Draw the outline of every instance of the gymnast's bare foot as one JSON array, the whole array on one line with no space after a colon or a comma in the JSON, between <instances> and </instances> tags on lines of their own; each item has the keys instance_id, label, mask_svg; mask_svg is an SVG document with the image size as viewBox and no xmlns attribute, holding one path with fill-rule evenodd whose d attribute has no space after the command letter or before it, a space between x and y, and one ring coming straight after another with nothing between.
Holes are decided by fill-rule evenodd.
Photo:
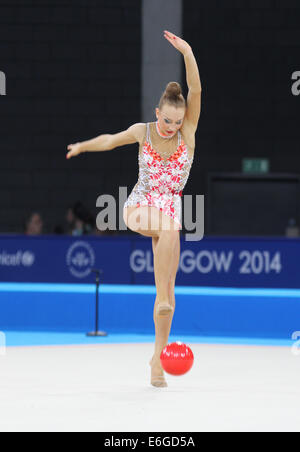
<instances>
[{"instance_id":1,"label":"gymnast's bare foot","mask_svg":"<svg viewBox=\"0 0 300 452\"><path fill-rule=\"evenodd\" d=\"M166 387L168 386L164 376L164 372L162 367L160 363L154 361L153 357L150 362L151 370L151 385L152 385L156 387Z\"/></svg>"}]
</instances>

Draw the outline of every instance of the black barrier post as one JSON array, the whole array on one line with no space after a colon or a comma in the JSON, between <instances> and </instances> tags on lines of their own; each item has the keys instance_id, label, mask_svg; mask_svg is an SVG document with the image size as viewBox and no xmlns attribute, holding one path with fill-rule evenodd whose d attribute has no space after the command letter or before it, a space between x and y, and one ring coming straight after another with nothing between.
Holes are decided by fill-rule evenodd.
<instances>
[{"instance_id":1,"label":"black barrier post","mask_svg":"<svg viewBox=\"0 0 300 452\"><path fill-rule=\"evenodd\" d=\"M96 274L96 312L95 331L87 333L87 336L90 337L100 337L107 336L107 333L103 331L98 331L98 323L99 303L99 292L100 278L100 274L104 273L103 272L102 270L96 269L92 269L92 272Z\"/></svg>"}]
</instances>

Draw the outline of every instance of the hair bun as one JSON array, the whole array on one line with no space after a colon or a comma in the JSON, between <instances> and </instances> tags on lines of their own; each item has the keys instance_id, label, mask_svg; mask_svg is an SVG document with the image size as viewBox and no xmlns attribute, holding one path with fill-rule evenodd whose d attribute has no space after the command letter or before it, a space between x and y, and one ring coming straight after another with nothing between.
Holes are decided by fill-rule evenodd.
<instances>
[{"instance_id":1,"label":"hair bun","mask_svg":"<svg viewBox=\"0 0 300 452\"><path fill-rule=\"evenodd\" d=\"M175 107L176 108L186 108L186 102L184 97L182 94L182 89L180 84L176 82L169 82L167 85L165 90L162 95L158 106L159 110L162 110L164 104L168 104Z\"/></svg>"},{"instance_id":2,"label":"hair bun","mask_svg":"<svg viewBox=\"0 0 300 452\"><path fill-rule=\"evenodd\" d=\"M176 98L182 95L182 90L180 84L176 82L169 82L165 90L167 97L172 98Z\"/></svg>"}]
</instances>

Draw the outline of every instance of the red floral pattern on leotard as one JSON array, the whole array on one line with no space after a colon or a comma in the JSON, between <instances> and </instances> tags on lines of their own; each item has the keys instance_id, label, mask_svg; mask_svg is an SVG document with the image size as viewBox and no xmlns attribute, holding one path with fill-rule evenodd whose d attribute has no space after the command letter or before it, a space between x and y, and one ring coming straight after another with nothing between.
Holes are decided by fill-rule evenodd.
<instances>
[{"instance_id":1,"label":"red floral pattern on leotard","mask_svg":"<svg viewBox=\"0 0 300 452\"><path fill-rule=\"evenodd\" d=\"M139 179L123 207L134 206L151 206L156 207L165 214L169 216L181 226L181 199L183 189L188 179L193 159L189 158L187 147L182 138L179 131L177 150L165 161L157 151L152 147L149 132L149 124L147 124L147 137L143 147L142 151L139 155Z\"/></svg>"}]
</instances>

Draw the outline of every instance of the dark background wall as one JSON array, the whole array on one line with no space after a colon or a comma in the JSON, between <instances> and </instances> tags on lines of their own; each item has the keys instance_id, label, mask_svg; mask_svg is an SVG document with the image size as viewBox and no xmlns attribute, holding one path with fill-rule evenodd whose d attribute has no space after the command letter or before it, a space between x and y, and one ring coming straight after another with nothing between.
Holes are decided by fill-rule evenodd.
<instances>
[{"instance_id":1,"label":"dark background wall","mask_svg":"<svg viewBox=\"0 0 300 452\"><path fill-rule=\"evenodd\" d=\"M0 68L7 76L7 96L0 96L0 232L21 232L23 217L34 209L42 212L48 233L63 220L67 207L79 198L96 214L96 198L102 194L111 194L118 200L119 186L126 186L129 194L138 178L137 145L116 149L110 152L88 153L70 161L65 159L68 144L92 138L104 133L116 133L141 119L141 2L137 0L116 0L112 2L101 0L41 0L36 3L29 0L0 0ZM291 95L292 73L300 69L299 55L300 37L300 5L298 0L189 0L183 2L183 36L192 46L199 65L203 88L201 117L197 134L197 144L194 164L184 194L208 194L208 175L213 172L241 172L243 157L261 157L270 159L271 172L299 173L300 156L299 123L300 97ZM234 205L229 202L226 214L234 220Z\"/></svg>"},{"instance_id":2,"label":"dark background wall","mask_svg":"<svg viewBox=\"0 0 300 452\"><path fill-rule=\"evenodd\" d=\"M0 70L7 75L7 95L0 98L0 232L21 232L23 217L33 210L42 212L48 232L52 232L55 225L63 220L68 205L80 199L96 214L96 198L102 194L113 194L118 200L118 187L135 184L137 176L137 148L130 146L99 154L90 153L69 161L65 159L68 144L89 139L104 133L115 133L140 120L141 8L139 0L116 0L112 1L96 0L43 0L35 1L0 0Z\"/></svg>"},{"instance_id":3,"label":"dark background wall","mask_svg":"<svg viewBox=\"0 0 300 452\"><path fill-rule=\"evenodd\" d=\"M269 158L271 172L300 173L300 129L299 125L300 97L291 95L292 73L300 70L300 2L296 0L213 0L207 1L189 0L183 2L183 31L185 39L191 43L198 62L203 88L202 113L197 134L197 155L185 193L208 194L207 175L211 172L241 172L243 158ZM232 231L236 219L233 204L229 202L226 213L232 218ZM262 217L256 218L252 216L252 221L264 221ZM279 197L278 202L278 215L280 215L281 202ZM263 211L268 215L268 204ZM264 232L262 226L258 231Z\"/></svg>"}]
</instances>

